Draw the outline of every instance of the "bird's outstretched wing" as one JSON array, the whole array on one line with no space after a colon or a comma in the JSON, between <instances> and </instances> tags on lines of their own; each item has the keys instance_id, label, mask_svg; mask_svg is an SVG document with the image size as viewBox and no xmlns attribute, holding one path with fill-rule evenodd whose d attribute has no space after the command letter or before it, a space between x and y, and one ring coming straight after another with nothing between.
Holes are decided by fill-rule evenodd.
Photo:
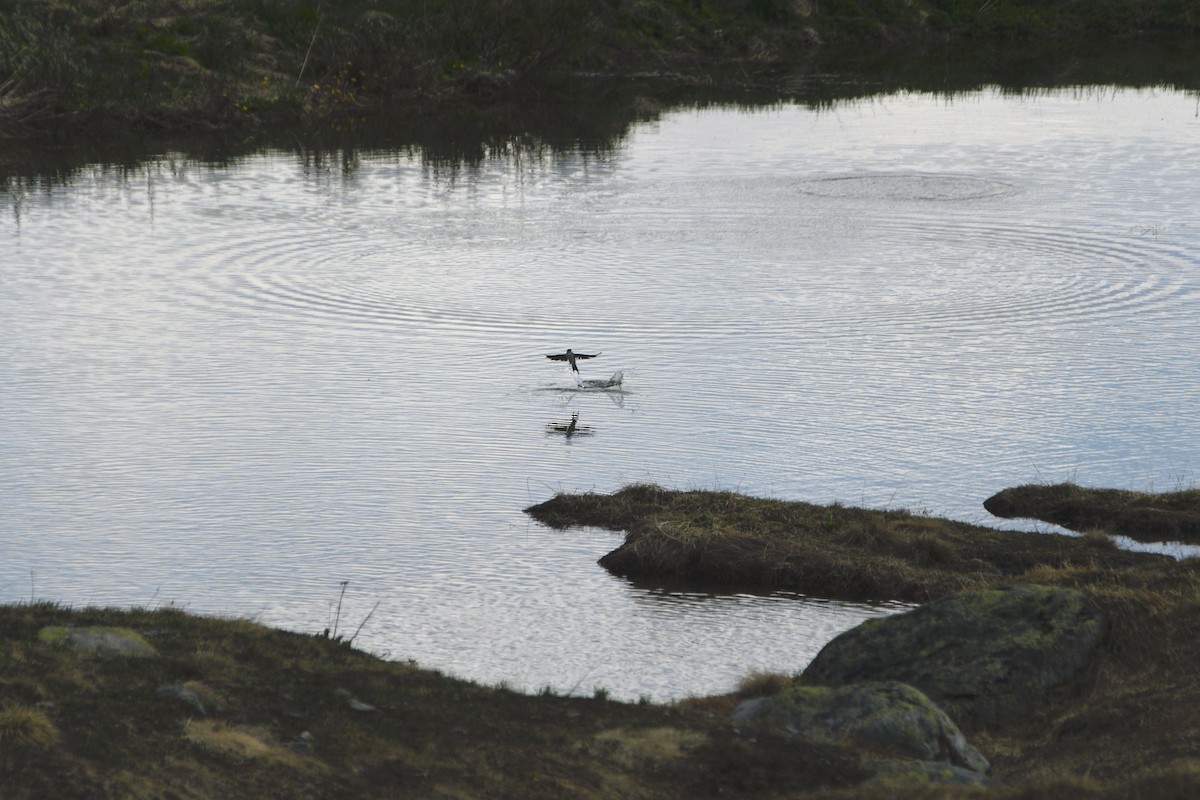
<instances>
[{"instance_id":1,"label":"bird's outstretched wing","mask_svg":"<svg viewBox=\"0 0 1200 800\"><path fill-rule=\"evenodd\" d=\"M555 354L547 354L546 358L557 361L570 361L574 359L586 359L596 357L602 353L592 354L587 354L568 352L567 353Z\"/></svg>"}]
</instances>

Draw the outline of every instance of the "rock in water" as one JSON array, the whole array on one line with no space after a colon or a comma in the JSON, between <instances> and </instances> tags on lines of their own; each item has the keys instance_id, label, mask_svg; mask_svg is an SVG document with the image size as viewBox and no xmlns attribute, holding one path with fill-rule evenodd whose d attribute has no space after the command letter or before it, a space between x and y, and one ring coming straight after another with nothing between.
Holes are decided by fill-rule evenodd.
<instances>
[{"instance_id":1,"label":"rock in water","mask_svg":"<svg viewBox=\"0 0 1200 800\"><path fill-rule=\"evenodd\" d=\"M921 690L959 722L973 721L983 723L1019 717L1044 700L1051 689L1071 679L1087 661L1104 632L1104 620L1079 591L1031 584L963 593L944 598L899 615L868 621L835 638L819 652L802 676L805 684L836 686L865 681L899 680Z\"/></svg>"}]
</instances>

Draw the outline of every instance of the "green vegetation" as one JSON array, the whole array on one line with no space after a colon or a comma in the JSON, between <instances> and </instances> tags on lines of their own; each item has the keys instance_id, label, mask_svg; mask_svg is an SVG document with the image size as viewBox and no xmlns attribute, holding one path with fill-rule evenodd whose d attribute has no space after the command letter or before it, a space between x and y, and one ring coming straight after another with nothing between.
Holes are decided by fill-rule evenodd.
<instances>
[{"instance_id":1,"label":"green vegetation","mask_svg":"<svg viewBox=\"0 0 1200 800\"><path fill-rule=\"evenodd\" d=\"M1085 488L1071 483L1052 485L1026 485L1003 490L985 501L984 506L993 515L1003 518L1031 518L1055 524L1090 535L1095 542L1097 534L1121 534L1142 542L1177 541L1200 544L1200 490L1194 489L1168 493L1146 493L1122 490Z\"/></svg>"},{"instance_id":2,"label":"green vegetation","mask_svg":"<svg viewBox=\"0 0 1200 800\"><path fill-rule=\"evenodd\" d=\"M6 800L27 798L138 797L225 798L235 797L342 798L463 796L496 797L611 797L627 784L649 795L682 797L701 780L718 776L683 753L710 747L700 721L661 707L621 704L597 698L532 697L457 680L407 663L384 662L329 637L284 633L244 621L196 617L177 610L72 610L48 604L0 606L0 783ZM158 656L131 658L73 649L41 630L84 626L135 630L152 642ZM642 743L648 731L657 731L657 748Z\"/></svg>"},{"instance_id":3,"label":"green vegetation","mask_svg":"<svg viewBox=\"0 0 1200 800\"><path fill-rule=\"evenodd\" d=\"M0 140L106 126L175 131L260 128L301 121L331 120L348 127L367 117L401 118L444 110L447 105L541 104L576 94L580 84L600 76L666 75L707 84L750 77L751 72L808 59L823 48L841 48L850 55L955 42L1039 41L1068 38L1081 44L1102 37L1194 38L1200 29L1200 11L1184 0L1108 0L1099 3L935 0L623 0L427 0L419 4L362 0L189 0L46 0L0 0Z\"/></svg>"},{"instance_id":4,"label":"green vegetation","mask_svg":"<svg viewBox=\"0 0 1200 800\"><path fill-rule=\"evenodd\" d=\"M654 529L690 552L709 549L763 562L799 555L835 572L856 558L905 577L873 584L902 588L906 596L936 596L962 584L983 587L1027 583L1078 589L1108 622L1092 661L1073 680L1025 715L999 720L957 722L990 763L996 786L985 790L926 783L928 770L878 772L877 762L851 745L800 743L789 734L730 719L728 714L743 696L775 693L791 686L795 676L749 675L736 695L693 699L668 706L615 702L599 687L588 697L564 697L547 688L533 696L459 680L407 663L387 662L355 650L342 637L277 632L244 620L201 618L175 610L74 610L44 603L0 607L0 782L7 798L180 797L401 798L405 797L858 798L880 800L902 793L904 797L1087 800L1178 798L1200 794L1200 716L1195 664L1200 662L1200 561L1122 554L1083 539L1026 533L1003 534L909 515L763 500L716 492L673 492L641 485L609 496L585 495L548 504L556 524L612 524L646 537ZM88 648L100 638L116 646L137 634L155 653L113 655ZM771 541L791 529L792 546Z\"/></svg>"}]
</instances>

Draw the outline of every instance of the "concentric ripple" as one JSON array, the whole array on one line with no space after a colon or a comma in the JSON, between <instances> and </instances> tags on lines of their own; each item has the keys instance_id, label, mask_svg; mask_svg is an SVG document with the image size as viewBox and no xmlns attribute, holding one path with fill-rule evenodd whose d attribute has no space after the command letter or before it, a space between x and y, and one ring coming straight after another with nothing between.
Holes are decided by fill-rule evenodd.
<instances>
[{"instance_id":1,"label":"concentric ripple","mask_svg":"<svg viewBox=\"0 0 1200 800\"><path fill-rule=\"evenodd\" d=\"M287 153L265 153L218 170L169 157L137 174L96 169L63 186L22 194L0 221L1 486L0 589L10 599L42 598L74 603L179 603L198 611L258 616L268 623L319 632L343 581L349 581L343 621L378 607L356 642L383 654L523 688L667 699L727 690L750 669L795 673L837 631L893 610L791 596L713 595L628 584L595 565L621 538L607 531L548 531L520 511L558 491L610 491L638 480L809 501L898 508L988 523L981 501L1009 484L1059 480L1157 491L1195 484L1200 425L1195 325L1200 313L1200 229L1196 222L1195 99L1163 91L1087 96L1050 92L1020 99L983 91L960 102L908 95L820 111L794 106L757 114L718 108L669 113L589 170L587 152L542 159L499 158L434 175L409 151L358 154L352 170L323 170ZM585 379L623 372L625 393L579 392L569 367L543 357L567 348L600 355L580 366ZM546 435L567 424L589 436Z\"/></svg>"},{"instance_id":2,"label":"concentric ripple","mask_svg":"<svg viewBox=\"0 0 1200 800\"><path fill-rule=\"evenodd\" d=\"M953 202L1003 196L1013 192L1013 186L1003 181L967 175L950 175L907 173L833 176L806 180L799 183L800 191L813 195L832 198L849 198L894 201L920 200Z\"/></svg>"}]
</instances>

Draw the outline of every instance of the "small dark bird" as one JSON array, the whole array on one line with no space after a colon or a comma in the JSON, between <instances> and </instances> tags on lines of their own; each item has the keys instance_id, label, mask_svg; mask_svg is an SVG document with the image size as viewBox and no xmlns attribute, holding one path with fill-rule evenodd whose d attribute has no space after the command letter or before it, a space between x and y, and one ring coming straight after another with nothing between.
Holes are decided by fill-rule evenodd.
<instances>
[{"instance_id":1,"label":"small dark bird","mask_svg":"<svg viewBox=\"0 0 1200 800\"><path fill-rule=\"evenodd\" d=\"M565 353L559 354L550 354L546 355L547 359L558 361L568 361L573 371L577 373L579 372L576 362L577 359L587 359L596 357L601 354L590 354L575 353L569 348Z\"/></svg>"}]
</instances>

